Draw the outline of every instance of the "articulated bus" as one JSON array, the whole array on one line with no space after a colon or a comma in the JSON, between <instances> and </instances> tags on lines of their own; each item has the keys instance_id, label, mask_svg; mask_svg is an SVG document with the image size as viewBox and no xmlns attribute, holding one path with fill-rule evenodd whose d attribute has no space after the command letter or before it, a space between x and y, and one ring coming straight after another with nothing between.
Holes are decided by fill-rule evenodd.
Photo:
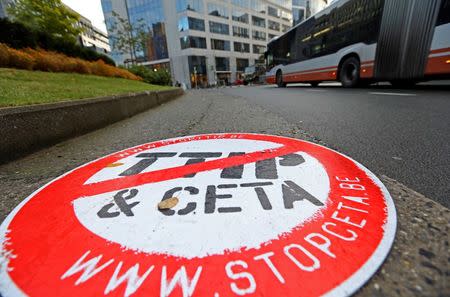
<instances>
[{"instance_id":1,"label":"articulated bus","mask_svg":"<svg viewBox=\"0 0 450 297\"><path fill-rule=\"evenodd\" d=\"M421 81L450 78L450 0L336 0L327 8L297 25L281 36L269 41L265 56L267 65L266 81L271 84L276 84L280 87L285 87L289 83L304 82L316 86L323 81L340 81L344 87L355 87L379 81L388 81L395 86L409 86Z\"/></svg>"}]
</instances>

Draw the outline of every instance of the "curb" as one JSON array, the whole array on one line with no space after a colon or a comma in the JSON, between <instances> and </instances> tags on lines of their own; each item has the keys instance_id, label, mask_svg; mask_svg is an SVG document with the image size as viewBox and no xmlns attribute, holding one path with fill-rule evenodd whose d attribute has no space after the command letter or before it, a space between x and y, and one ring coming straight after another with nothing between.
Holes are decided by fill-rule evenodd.
<instances>
[{"instance_id":1,"label":"curb","mask_svg":"<svg viewBox=\"0 0 450 297\"><path fill-rule=\"evenodd\" d=\"M127 118L176 98L184 94L183 90L178 88L173 90L136 93L78 100L36 105L4 108L0 109L0 129L1 133L0 150L0 164L5 163L41 148L47 147L67 138L83 134Z\"/></svg>"}]
</instances>

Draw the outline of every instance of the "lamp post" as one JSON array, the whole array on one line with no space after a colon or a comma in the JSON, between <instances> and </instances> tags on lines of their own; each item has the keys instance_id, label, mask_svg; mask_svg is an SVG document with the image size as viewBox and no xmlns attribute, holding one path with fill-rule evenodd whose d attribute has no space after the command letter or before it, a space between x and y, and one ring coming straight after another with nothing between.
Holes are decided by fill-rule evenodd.
<instances>
[{"instance_id":1,"label":"lamp post","mask_svg":"<svg viewBox=\"0 0 450 297\"><path fill-rule=\"evenodd\" d=\"M194 78L195 88L198 89L197 74L197 68L198 67L194 66Z\"/></svg>"}]
</instances>

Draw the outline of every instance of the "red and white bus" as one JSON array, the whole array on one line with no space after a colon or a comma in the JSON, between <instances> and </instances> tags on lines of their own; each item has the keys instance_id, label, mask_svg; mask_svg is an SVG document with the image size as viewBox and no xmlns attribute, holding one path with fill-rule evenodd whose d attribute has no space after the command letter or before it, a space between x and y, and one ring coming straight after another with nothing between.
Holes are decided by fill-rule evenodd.
<instances>
[{"instance_id":1,"label":"red and white bus","mask_svg":"<svg viewBox=\"0 0 450 297\"><path fill-rule=\"evenodd\" d=\"M265 56L267 65L266 82L284 87L289 83L307 82L314 86L323 81L340 81L344 87L353 87L379 81L388 81L395 85L402 86L433 79L450 79L450 0L337 0L324 10L300 23L281 36L270 41Z\"/></svg>"}]
</instances>

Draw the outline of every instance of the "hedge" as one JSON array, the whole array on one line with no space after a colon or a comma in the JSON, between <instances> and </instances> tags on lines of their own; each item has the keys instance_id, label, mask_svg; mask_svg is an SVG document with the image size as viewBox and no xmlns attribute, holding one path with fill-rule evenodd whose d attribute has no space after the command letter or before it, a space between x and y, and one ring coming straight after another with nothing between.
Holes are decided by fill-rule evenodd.
<instances>
[{"instance_id":1,"label":"hedge","mask_svg":"<svg viewBox=\"0 0 450 297\"><path fill-rule=\"evenodd\" d=\"M107 64L102 60L91 62L77 58L69 57L61 53L51 52L40 49L25 48L20 50L11 48L4 44L0 43L0 67L16 68L20 69L45 71L52 72L71 72L83 74L90 74L111 77L117 77L135 80L142 80L142 78L124 69L119 68Z\"/></svg>"},{"instance_id":2,"label":"hedge","mask_svg":"<svg viewBox=\"0 0 450 297\"><path fill-rule=\"evenodd\" d=\"M134 65L128 68L127 69L127 70L134 74L143 78L144 82L157 85L172 85L171 74L165 69L158 69L154 71L145 66L139 65Z\"/></svg>"},{"instance_id":3,"label":"hedge","mask_svg":"<svg viewBox=\"0 0 450 297\"><path fill-rule=\"evenodd\" d=\"M16 23L4 18L0 18L0 43L3 43L15 49L30 48L36 49L39 48L50 51L59 52L71 57L80 58L89 61L103 60L107 64L115 66L115 64L113 60L107 56L90 49L82 47L72 40L68 40L61 38L55 37L45 32L40 32L29 28L20 23Z\"/></svg>"}]
</instances>

